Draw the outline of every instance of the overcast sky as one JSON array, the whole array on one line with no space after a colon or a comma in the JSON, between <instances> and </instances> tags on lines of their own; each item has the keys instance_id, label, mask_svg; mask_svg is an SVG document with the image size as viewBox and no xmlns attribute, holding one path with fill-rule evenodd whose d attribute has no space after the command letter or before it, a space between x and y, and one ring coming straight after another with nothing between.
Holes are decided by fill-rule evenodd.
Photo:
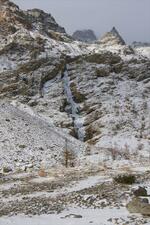
<instances>
[{"instance_id":1,"label":"overcast sky","mask_svg":"<svg viewBox=\"0 0 150 225\"><path fill-rule=\"evenodd\" d=\"M138 41L145 41L150 42L150 0L11 0L18 4L21 8L25 9L34 8L38 8L42 9L47 12L51 13L59 24L65 27L66 31L70 34L74 31L78 29L86 29L88 28L93 29L98 37L102 35L105 32L110 30L114 26L118 29L120 33L127 42L130 43L135 40Z\"/></svg>"}]
</instances>

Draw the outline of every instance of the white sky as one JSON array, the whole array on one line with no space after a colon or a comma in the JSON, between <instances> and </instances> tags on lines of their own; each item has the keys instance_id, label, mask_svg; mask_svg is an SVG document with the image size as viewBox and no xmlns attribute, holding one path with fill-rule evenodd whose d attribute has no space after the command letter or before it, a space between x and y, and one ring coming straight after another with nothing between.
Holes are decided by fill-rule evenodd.
<instances>
[{"instance_id":1,"label":"white sky","mask_svg":"<svg viewBox=\"0 0 150 225\"><path fill-rule=\"evenodd\" d=\"M45 11L51 13L59 24L65 27L66 31L71 34L73 32L78 29L86 29L88 28L93 29L98 37L104 34L104 32L109 31L114 26L118 29L120 33L127 42L138 41L145 41L150 42L150 0L11 0L18 4L22 9L37 8L43 9Z\"/></svg>"}]
</instances>

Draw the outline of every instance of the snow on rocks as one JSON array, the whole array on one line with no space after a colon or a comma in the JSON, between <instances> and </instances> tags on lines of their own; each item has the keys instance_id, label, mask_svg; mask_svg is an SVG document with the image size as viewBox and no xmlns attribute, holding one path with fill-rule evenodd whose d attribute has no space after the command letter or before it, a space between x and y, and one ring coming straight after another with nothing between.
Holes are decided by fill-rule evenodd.
<instances>
[{"instance_id":1,"label":"snow on rocks","mask_svg":"<svg viewBox=\"0 0 150 225\"><path fill-rule=\"evenodd\" d=\"M137 174L148 173L149 168L148 163L150 153L149 151L150 139L149 132L150 128L149 119L150 105L149 84L150 78L149 47L134 48L126 45L116 31L109 32L103 39L104 43L87 44L72 40L51 16L39 10L32 10L27 12L21 11L18 7L6 0L0 0L6 13L1 15L7 17L0 26L1 30L0 39L0 122L0 177L3 181L2 186L3 202L0 203L4 207L6 215L14 208L17 213L42 214L53 212L63 212L59 215L53 215L29 218L20 216L0 219L0 224L19 223L22 218L27 222L37 224L37 220L45 224L47 218L56 224L61 222L74 224L78 220L80 224L94 223L96 225L100 221L105 224L121 224L125 223L132 224L149 224L149 221L139 216L130 216L124 206L129 198L129 187L122 187L112 182L112 175L127 172ZM74 173L68 172L67 179L63 173L65 147L74 154ZM35 176L34 171L44 170L44 176L48 176L46 170L53 167L61 169L60 176L40 177ZM102 171L101 175L80 180L84 176L81 172L83 168L87 176L96 171ZM67 88L63 83L62 74L67 63ZM77 118L75 122L82 135L76 136L74 123L71 113ZM40 15L48 18L47 29L43 31L43 26ZM11 175L12 171L21 171L26 172L24 176L17 174L12 179ZM72 96L68 100L72 107L72 113L68 105L66 94ZM67 212L63 210L68 206L75 204L76 208L69 208ZM77 167L80 172L76 178L75 173ZM14 18L14 24L12 24L9 15ZM13 30L8 26L5 22L13 25ZM22 16L22 21L18 18L18 13ZM80 207L88 207L92 208L84 210ZM30 14L30 21L25 18ZM73 109L77 106L79 113ZM27 175L30 170L32 178ZM118 217L112 216L116 212ZM90 210L95 207L100 209ZM76 139L80 137L82 142ZM6 201L9 205L3 205ZM138 163L142 161L143 165Z\"/></svg>"},{"instance_id":2,"label":"snow on rocks","mask_svg":"<svg viewBox=\"0 0 150 225\"><path fill-rule=\"evenodd\" d=\"M0 166L1 168L6 165L14 167L17 167L19 161L19 165L24 166L27 168L30 168L34 166L39 168L42 163L45 167L48 166L56 165L57 163L60 164L60 159L62 156L65 146L65 142L68 138L68 143L77 154L77 155L84 151L84 145L83 145L75 139L71 137L50 125L49 123L33 115L32 116L24 111L21 110L9 104L5 103L1 104L0 111L1 116L0 119L1 126L0 127L0 135L1 139L0 146L0 155L1 153Z\"/></svg>"}]
</instances>

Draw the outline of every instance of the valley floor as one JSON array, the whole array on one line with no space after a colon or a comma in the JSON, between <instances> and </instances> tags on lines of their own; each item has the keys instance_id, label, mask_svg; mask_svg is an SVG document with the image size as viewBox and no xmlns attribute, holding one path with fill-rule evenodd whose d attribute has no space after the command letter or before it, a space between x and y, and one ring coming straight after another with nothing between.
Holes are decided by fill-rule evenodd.
<instances>
[{"instance_id":1,"label":"valley floor","mask_svg":"<svg viewBox=\"0 0 150 225\"><path fill-rule=\"evenodd\" d=\"M130 163L130 165L117 167L103 165L93 168L75 169L52 169L46 172L45 177L39 176L39 172L33 172L5 174L1 174L0 181L1 198L0 207L0 225L21 225L29 224L34 225L55 225L59 224L72 225L76 224L83 225L91 224L96 225L112 225L116 224L123 225L127 224L134 225L150 224L150 217L144 217L139 214L131 214L127 211L126 206L133 196L133 190L140 186L146 187L149 195L150 189L149 187L150 183L150 172L149 164L142 165L137 163ZM132 185L125 185L114 182L113 177L118 174L127 173L135 174L136 178L136 183Z\"/></svg>"}]
</instances>

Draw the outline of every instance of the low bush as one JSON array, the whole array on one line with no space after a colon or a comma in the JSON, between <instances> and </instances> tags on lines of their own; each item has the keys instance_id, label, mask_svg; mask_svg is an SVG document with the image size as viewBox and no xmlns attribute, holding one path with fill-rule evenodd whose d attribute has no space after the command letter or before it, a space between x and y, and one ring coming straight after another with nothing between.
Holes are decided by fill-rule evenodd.
<instances>
[{"instance_id":1,"label":"low bush","mask_svg":"<svg viewBox=\"0 0 150 225\"><path fill-rule=\"evenodd\" d=\"M136 182L136 177L134 175L130 174L122 174L124 175L119 175L116 177L114 179L115 182L123 184L128 184L128 185L132 184Z\"/></svg>"}]
</instances>

